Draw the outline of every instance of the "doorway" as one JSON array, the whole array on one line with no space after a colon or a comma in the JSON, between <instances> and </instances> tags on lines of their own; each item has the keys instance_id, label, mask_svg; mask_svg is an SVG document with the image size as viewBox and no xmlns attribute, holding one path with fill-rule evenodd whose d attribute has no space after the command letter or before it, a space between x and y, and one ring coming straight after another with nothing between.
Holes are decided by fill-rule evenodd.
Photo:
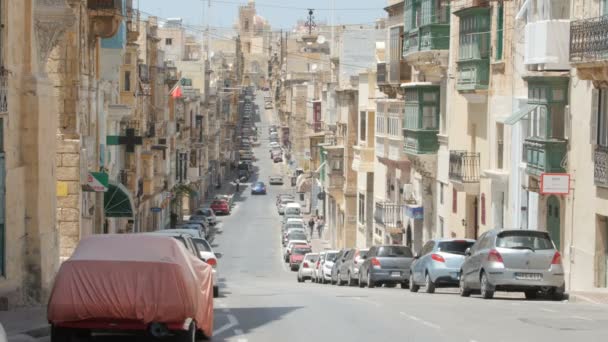
<instances>
[{"instance_id":1,"label":"doorway","mask_svg":"<svg viewBox=\"0 0 608 342\"><path fill-rule=\"evenodd\" d=\"M602 216L597 216L596 223L596 239L595 262L595 282L596 287L601 287L603 288L608 287L608 217Z\"/></svg>"},{"instance_id":2,"label":"doorway","mask_svg":"<svg viewBox=\"0 0 608 342\"><path fill-rule=\"evenodd\" d=\"M557 197L552 195L548 198L546 208L547 209L546 214L547 230L556 247L558 251L561 251L561 231L560 227L561 223L560 216L560 202Z\"/></svg>"}]
</instances>

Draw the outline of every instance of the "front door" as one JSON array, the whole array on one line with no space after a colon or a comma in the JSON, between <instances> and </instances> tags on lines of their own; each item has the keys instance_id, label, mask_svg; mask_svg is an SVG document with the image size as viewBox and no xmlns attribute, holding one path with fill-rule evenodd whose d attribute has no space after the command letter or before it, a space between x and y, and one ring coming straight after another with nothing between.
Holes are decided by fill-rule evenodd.
<instances>
[{"instance_id":1,"label":"front door","mask_svg":"<svg viewBox=\"0 0 608 342\"><path fill-rule=\"evenodd\" d=\"M547 201L547 213L546 211L547 219L547 230L555 245L557 250L561 250L561 242L560 219L560 206L559 199L555 196L550 196Z\"/></svg>"}]
</instances>

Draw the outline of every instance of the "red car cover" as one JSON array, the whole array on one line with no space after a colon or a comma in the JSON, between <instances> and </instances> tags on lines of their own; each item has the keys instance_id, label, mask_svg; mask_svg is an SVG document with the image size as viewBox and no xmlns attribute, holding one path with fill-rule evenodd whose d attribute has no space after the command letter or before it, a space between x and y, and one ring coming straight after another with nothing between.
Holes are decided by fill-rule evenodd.
<instances>
[{"instance_id":1,"label":"red car cover","mask_svg":"<svg viewBox=\"0 0 608 342\"><path fill-rule=\"evenodd\" d=\"M212 268L190 253L181 242L171 237L131 234L98 235L85 238L79 244L72 257L63 263L57 275L48 305L47 315L50 323L55 324L100 320L125 320L147 324L152 322L171 323L183 322L188 318L194 319L198 328L207 336L211 338L213 326L213 291Z\"/></svg>"}]
</instances>

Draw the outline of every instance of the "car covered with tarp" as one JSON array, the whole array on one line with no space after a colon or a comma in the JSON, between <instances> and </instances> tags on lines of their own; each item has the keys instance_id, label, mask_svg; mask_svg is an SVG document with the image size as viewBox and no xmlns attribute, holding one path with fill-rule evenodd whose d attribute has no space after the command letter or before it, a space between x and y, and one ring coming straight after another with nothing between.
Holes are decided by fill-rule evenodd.
<instances>
[{"instance_id":1,"label":"car covered with tarp","mask_svg":"<svg viewBox=\"0 0 608 342\"><path fill-rule=\"evenodd\" d=\"M51 325L51 341L70 341L77 338L90 336L91 332L105 332L116 331L124 333L145 334L157 337L174 336L180 341L193 341L196 335L211 337L213 326L213 291L212 268L186 248L182 242L171 237L137 234L97 235L82 239L71 257L63 263L56 277L47 308L48 321Z\"/></svg>"}]
</instances>

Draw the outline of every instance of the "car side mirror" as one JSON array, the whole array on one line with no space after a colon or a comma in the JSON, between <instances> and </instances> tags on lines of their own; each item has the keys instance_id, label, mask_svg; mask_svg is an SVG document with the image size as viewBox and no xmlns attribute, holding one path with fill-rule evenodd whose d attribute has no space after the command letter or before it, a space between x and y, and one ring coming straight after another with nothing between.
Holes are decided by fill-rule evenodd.
<instances>
[{"instance_id":1,"label":"car side mirror","mask_svg":"<svg viewBox=\"0 0 608 342\"><path fill-rule=\"evenodd\" d=\"M465 251L465 256L470 256L471 254L471 248L467 248Z\"/></svg>"},{"instance_id":2,"label":"car side mirror","mask_svg":"<svg viewBox=\"0 0 608 342\"><path fill-rule=\"evenodd\" d=\"M412 258L415 260L419 259L420 257L421 256L417 254Z\"/></svg>"},{"instance_id":3,"label":"car side mirror","mask_svg":"<svg viewBox=\"0 0 608 342\"><path fill-rule=\"evenodd\" d=\"M214 252L215 255L217 259L224 257L222 256L224 255L220 252Z\"/></svg>"}]
</instances>

